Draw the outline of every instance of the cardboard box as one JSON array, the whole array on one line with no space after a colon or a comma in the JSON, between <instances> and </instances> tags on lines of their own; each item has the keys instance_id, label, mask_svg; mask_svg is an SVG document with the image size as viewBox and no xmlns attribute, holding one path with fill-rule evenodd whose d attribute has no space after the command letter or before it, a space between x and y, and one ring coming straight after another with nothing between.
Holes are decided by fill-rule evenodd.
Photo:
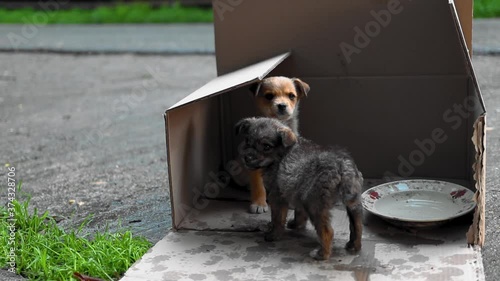
<instances>
[{"instance_id":1,"label":"cardboard box","mask_svg":"<svg viewBox=\"0 0 500 281\"><path fill-rule=\"evenodd\" d=\"M336 277L345 280L373 280L409 279L430 276L438 280L483 280L480 251L467 245L482 245L484 241L485 143L485 108L470 60L472 15L472 0L462 0L456 5L451 0L400 0L322 1L278 0L270 1L214 0L215 40L218 77L166 110L165 119L173 229L134 269L141 269L149 277L162 274L162 280L219 279L263 280L267 278L293 280ZM248 86L273 75L300 77L312 87L309 96L301 101L299 129L303 136L321 144L336 144L348 147L368 182L366 188L394 178L436 178L457 182L475 191L478 206L474 214L435 230L409 232L393 227L371 215L365 213L364 247L358 255L345 253L341 246L349 238L345 212L339 207L334 210L335 245L332 260L322 264L307 258L307 251L314 248L315 236L312 230L304 234L290 234L284 241L265 243L259 230L270 220L269 214L255 215L247 213L249 194L229 186L229 175L239 172L236 149L239 142L232 127L242 117L257 115L249 93ZM124 280L134 280L129 273ZM157 269L160 259L163 267Z\"/></svg>"}]
</instances>

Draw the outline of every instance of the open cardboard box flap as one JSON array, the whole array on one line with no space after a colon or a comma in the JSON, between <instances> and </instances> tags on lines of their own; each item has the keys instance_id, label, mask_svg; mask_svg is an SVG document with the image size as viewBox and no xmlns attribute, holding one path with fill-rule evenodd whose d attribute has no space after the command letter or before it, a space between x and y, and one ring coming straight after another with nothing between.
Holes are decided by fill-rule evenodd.
<instances>
[{"instance_id":1,"label":"open cardboard box flap","mask_svg":"<svg viewBox=\"0 0 500 281\"><path fill-rule=\"evenodd\" d=\"M437 280L449 280L453 276L463 280L483 280L480 251L466 244L482 245L484 241L485 149L485 108L469 57L472 7L470 0L461 0L458 15L453 0L385 0L337 1L323 0L310 3L299 0L249 1L213 0L217 70L219 76L166 111L165 116L171 206L174 232L169 233L136 267L145 269L149 278L158 275L165 280L198 279L283 279L340 278L344 280L386 280L431 277ZM321 144L337 144L347 147L352 153L369 186L396 177L438 178L460 183L475 191L478 206L473 216L433 231L405 232L366 213L362 252L354 256L342 250L341 245L349 238L344 210L336 208L333 222L335 231L334 257L323 265L307 260L307 252L315 242L314 232L292 235L277 243L264 243L260 234L251 233L270 220L269 214L251 215L246 212L245 195L226 194L232 189L224 179L235 167L237 139L232 126L241 118L257 114L247 86L273 74L298 77L311 85L311 92L301 103L299 130L302 135ZM157 269L160 260L166 267ZM191 267L193 261L203 267Z\"/></svg>"},{"instance_id":2,"label":"open cardboard box flap","mask_svg":"<svg viewBox=\"0 0 500 281\"><path fill-rule=\"evenodd\" d=\"M214 79L180 101L168 109L168 111L182 106L198 100L203 99L235 89L261 80L279 64L287 58L291 54L288 52L282 54L266 60L220 76Z\"/></svg>"},{"instance_id":3,"label":"open cardboard box flap","mask_svg":"<svg viewBox=\"0 0 500 281\"><path fill-rule=\"evenodd\" d=\"M174 228L178 228L183 219L192 211L199 209L195 206L201 198L205 196L202 191L211 175L216 173L221 166L220 162L223 156L222 151L224 140L223 131L228 128L221 127L222 109L219 95L225 93L231 94L231 92L252 83L260 81L291 54L287 52L235 71L219 76L206 84L167 110L165 114L167 138L167 146L169 166L169 181L171 189L171 205ZM192 175L207 175L205 177Z\"/></svg>"}]
</instances>

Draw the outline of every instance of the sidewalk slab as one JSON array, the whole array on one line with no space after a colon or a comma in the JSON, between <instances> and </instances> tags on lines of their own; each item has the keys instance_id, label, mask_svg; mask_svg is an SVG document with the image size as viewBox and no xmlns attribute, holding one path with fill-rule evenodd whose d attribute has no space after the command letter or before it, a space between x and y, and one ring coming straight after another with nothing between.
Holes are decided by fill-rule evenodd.
<instances>
[{"instance_id":1,"label":"sidewalk slab","mask_svg":"<svg viewBox=\"0 0 500 281\"><path fill-rule=\"evenodd\" d=\"M334 210L333 224L335 235L332 256L329 261L317 261L310 257L319 245L312 225L308 222L307 231L288 231L280 241L265 242L261 230L270 219L269 214L254 215L246 213L241 203L225 202L233 205L234 211L240 211L237 218L228 219L234 222L240 222L254 226L255 232L231 231L214 230L229 218L212 219L207 225L216 224L212 231L183 230L169 233L127 271L121 281L207 280L372 280L388 281L395 280L428 280L481 281L485 279L480 248L468 247L463 233L466 226L456 221L439 229L407 231L396 228L369 214L365 215L365 231L363 235L363 249L357 253L346 251L343 247L349 238L349 232L346 212L339 205ZM204 212L206 218L217 216L218 208L210 208L215 204L210 204ZM197 224L187 219L187 224ZM243 227L235 223L235 228ZM289 217L293 215L290 210Z\"/></svg>"}]
</instances>

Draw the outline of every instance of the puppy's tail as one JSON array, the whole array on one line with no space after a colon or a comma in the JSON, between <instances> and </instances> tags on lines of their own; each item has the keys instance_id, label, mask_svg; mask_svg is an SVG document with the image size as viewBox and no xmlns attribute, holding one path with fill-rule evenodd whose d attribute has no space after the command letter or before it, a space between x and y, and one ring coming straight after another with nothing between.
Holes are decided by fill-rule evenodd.
<instances>
[{"instance_id":1,"label":"puppy's tail","mask_svg":"<svg viewBox=\"0 0 500 281\"><path fill-rule=\"evenodd\" d=\"M361 172L356 170L350 173L344 173L338 186L339 192L343 202L346 206L352 204L352 202L359 202L360 200L363 184L363 177Z\"/></svg>"}]
</instances>

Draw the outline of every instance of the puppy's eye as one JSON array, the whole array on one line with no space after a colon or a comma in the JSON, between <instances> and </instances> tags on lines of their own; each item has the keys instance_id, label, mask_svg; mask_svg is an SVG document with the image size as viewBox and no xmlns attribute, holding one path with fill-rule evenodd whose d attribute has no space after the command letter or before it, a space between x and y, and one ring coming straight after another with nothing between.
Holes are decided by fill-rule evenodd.
<instances>
[{"instance_id":1,"label":"puppy's eye","mask_svg":"<svg viewBox=\"0 0 500 281\"><path fill-rule=\"evenodd\" d=\"M296 97L293 93L289 93L288 95L290 100L294 100Z\"/></svg>"},{"instance_id":2,"label":"puppy's eye","mask_svg":"<svg viewBox=\"0 0 500 281\"><path fill-rule=\"evenodd\" d=\"M274 97L274 95L269 93L267 95L266 93L264 97L268 100L272 100Z\"/></svg>"},{"instance_id":3,"label":"puppy's eye","mask_svg":"<svg viewBox=\"0 0 500 281\"><path fill-rule=\"evenodd\" d=\"M272 148L272 146L267 144L263 145L263 150L266 151L270 151Z\"/></svg>"}]
</instances>

